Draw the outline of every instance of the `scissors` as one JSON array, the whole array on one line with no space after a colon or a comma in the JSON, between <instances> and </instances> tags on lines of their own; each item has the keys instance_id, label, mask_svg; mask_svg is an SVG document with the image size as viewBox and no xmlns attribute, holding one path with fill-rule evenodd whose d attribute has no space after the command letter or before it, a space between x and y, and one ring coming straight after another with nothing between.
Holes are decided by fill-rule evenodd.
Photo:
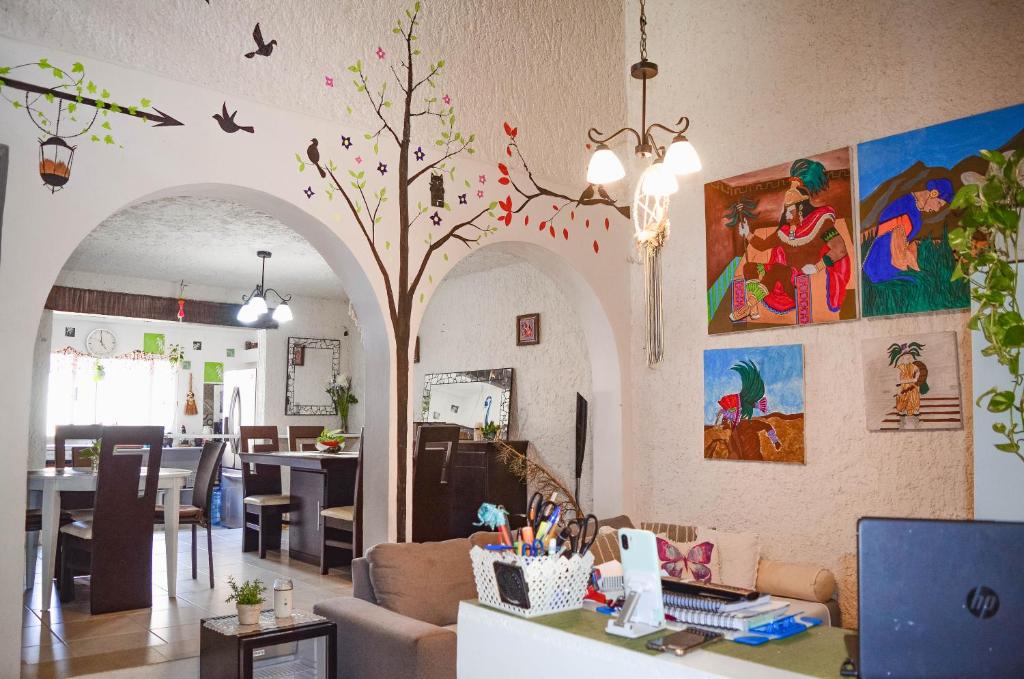
<instances>
[{"instance_id":1,"label":"scissors","mask_svg":"<svg viewBox=\"0 0 1024 679\"><path fill-rule=\"evenodd\" d=\"M569 521L559 534L559 538L570 543L572 551L582 555L586 554L595 541L598 534L599 525L598 520L592 513Z\"/></svg>"},{"instance_id":2,"label":"scissors","mask_svg":"<svg viewBox=\"0 0 1024 679\"><path fill-rule=\"evenodd\" d=\"M527 519L530 526L535 532L543 521L548 520L558 505L554 502L545 500L543 495L539 492L535 492L531 497L528 506L527 515Z\"/></svg>"}]
</instances>

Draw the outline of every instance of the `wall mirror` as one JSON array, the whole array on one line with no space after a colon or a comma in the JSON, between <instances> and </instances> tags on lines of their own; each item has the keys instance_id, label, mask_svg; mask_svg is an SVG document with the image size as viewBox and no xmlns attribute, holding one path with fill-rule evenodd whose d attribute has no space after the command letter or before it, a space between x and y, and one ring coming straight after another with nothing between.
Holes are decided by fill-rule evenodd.
<instances>
[{"instance_id":1,"label":"wall mirror","mask_svg":"<svg viewBox=\"0 0 1024 679\"><path fill-rule=\"evenodd\" d=\"M289 337L288 348L285 407L285 415L335 415L335 408L325 388L335 380L340 373L341 359L341 339L325 339Z\"/></svg>"},{"instance_id":2,"label":"wall mirror","mask_svg":"<svg viewBox=\"0 0 1024 679\"><path fill-rule=\"evenodd\" d=\"M423 396L422 420L426 422L447 422L471 429L479 423L498 422L501 427L501 435L505 438L508 434L509 415L513 381L513 368L426 374Z\"/></svg>"}]
</instances>

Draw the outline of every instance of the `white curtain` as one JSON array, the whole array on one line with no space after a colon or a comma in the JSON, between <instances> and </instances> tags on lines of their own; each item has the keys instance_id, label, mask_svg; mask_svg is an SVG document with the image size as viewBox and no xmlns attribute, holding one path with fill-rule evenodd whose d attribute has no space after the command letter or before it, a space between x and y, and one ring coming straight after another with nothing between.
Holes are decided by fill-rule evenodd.
<instances>
[{"instance_id":1,"label":"white curtain","mask_svg":"<svg viewBox=\"0 0 1024 679\"><path fill-rule=\"evenodd\" d=\"M53 435L56 424L154 425L163 426L170 432L174 419L177 380L176 372L164 357L115 357L100 360L104 370L103 378L96 381L96 360L83 354L59 352L50 355L47 419L47 434Z\"/></svg>"}]
</instances>

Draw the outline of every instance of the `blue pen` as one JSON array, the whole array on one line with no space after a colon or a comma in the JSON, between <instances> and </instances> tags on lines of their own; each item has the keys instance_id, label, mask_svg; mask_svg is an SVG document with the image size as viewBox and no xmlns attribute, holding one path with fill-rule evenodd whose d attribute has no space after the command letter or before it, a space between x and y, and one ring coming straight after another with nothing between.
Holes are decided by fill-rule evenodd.
<instances>
[{"instance_id":1,"label":"blue pen","mask_svg":"<svg viewBox=\"0 0 1024 679\"><path fill-rule=\"evenodd\" d=\"M508 545L500 544L489 544L485 546L485 550L492 551L507 551L512 549L512 547Z\"/></svg>"}]
</instances>

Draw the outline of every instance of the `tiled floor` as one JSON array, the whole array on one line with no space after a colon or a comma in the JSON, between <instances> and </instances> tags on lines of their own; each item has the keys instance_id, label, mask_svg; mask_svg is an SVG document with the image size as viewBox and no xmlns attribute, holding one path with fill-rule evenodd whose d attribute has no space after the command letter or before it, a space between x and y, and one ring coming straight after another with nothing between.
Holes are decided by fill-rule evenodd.
<instances>
[{"instance_id":1,"label":"tiled floor","mask_svg":"<svg viewBox=\"0 0 1024 679\"><path fill-rule=\"evenodd\" d=\"M284 551L270 553L262 561L254 553L241 553L241 529L217 529L213 537L215 588L210 590L204 530L199 531L198 580L191 580L190 530L181 530L179 541L177 598L169 598L166 589L166 563L163 536L155 534L153 556L153 608L93 616L89 614L88 579L77 579L76 601L62 606L55 595L49 612L40 611L40 562L37 566L36 587L25 592L23 620L22 678L61 678L198 656L200 618L234 613L234 605L224 602L228 595L226 580L230 574L241 580L259 578L270 588L275 578L284 576L294 581L294 607L309 611L318 600L351 594L350 572L346 569L332 569L328 576L319 576L318 568L287 559L287 536Z\"/></svg>"}]
</instances>

